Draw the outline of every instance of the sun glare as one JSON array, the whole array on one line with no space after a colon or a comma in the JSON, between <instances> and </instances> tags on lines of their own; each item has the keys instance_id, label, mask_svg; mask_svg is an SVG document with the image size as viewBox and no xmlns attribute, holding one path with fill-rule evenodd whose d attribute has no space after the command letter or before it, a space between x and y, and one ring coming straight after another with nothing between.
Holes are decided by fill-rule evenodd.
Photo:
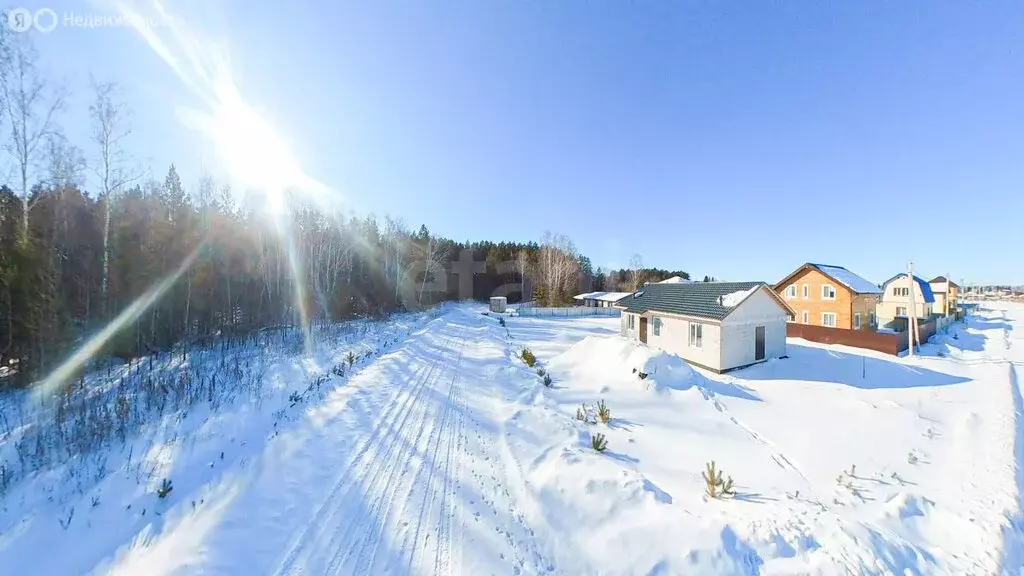
<instances>
[{"instance_id":1,"label":"sun glare","mask_svg":"<svg viewBox=\"0 0 1024 576\"><path fill-rule=\"evenodd\" d=\"M288 209L285 193L291 189L303 189L315 185L304 173L285 142L268 122L256 111L235 94L226 94L220 98L209 119L208 134L215 145L224 167L232 181L244 189L258 189L266 194L267 202L266 209L272 214L280 214Z\"/></svg>"}]
</instances>

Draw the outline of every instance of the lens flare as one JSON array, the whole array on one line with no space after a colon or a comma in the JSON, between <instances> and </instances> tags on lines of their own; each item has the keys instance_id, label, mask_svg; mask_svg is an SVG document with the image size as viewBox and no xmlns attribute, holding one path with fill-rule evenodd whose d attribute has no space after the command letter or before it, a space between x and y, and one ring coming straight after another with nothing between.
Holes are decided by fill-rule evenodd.
<instances>
[{"instance_id":1,"label":"lens flare","mask_svg":"<svg viewBox=\"0 0 1024 576\"><path fill-rule=\"evenodd\" d=\"M91 358L96 355L110 339L133 322L165 293L190 267L209 239L205 237L173 272L162 279L151 287L102 329L87 340L85 344L46 377L41 384L33 389L35 399L45 398L73 377L78 370Z\"/></svg>"},{"instance_id":2,"label":"lens flare","mask_svg":"<svg viewBox=\"0 0 1024 576\"><path fill-rule=\"evenodd\" d=\"M206 109L178 108L178 115L182 123L204 134L212 141L231 180L243 189L258 190L265 198L264 211L273 224L288 257L296 309L298 313L307 353L312 352L303 267L293 238L290 196L328 212L333 211L341 196L306 173L284 140L265 117L246 101L232 78L224 52L217 43L208 40L184 24L184 20L171 15L161 3L152 0L144 9L121 0L115 0L115 6L124 20L169 67L182 82L206 105ZM154 27L153 22L173 23L173 25Z\"/></svg>"}]
</instances>

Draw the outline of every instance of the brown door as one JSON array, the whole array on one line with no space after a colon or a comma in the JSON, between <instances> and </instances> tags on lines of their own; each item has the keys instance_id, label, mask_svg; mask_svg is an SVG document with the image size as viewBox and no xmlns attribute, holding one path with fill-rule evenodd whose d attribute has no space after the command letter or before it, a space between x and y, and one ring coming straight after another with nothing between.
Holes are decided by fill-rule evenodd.
<instances>
[{"instance_id":1,"label":"brown door","mask_svg":"<svg viewBox=\"0 0 1024 576\"><path fill-rule=\"evenodd\" d=\"M645 317L641 317L640 319L639 338L642 343L646 343L647 339L648 319Z\"/></svg>"},{"instance_id":2,"label":"brown door","mask_svg":"<svg viewBox=\"0 0 1024 576\"><path fill-rule=\"evenodd\" d=\"M755 329L755 361L759 361L765 358L765 326L757 326Z\"/></svg>"}]
</instances>

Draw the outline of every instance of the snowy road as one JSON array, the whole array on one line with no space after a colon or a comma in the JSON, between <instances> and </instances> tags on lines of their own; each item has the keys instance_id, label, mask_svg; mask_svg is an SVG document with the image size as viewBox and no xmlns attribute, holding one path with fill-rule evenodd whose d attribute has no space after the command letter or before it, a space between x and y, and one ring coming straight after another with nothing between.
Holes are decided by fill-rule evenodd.
<instances>
[{"instance_id":1,"label":"snowy road","mask_svg":"<svg viewBox=\"0 0 1024 576\"><path fill-rule=\"evenodd\" d=\"M196 549L181 551L188 561L178 561L175 570L186 573L275 574L534 574L549 571L538 541L524 520L497 450L500 443L496 418L511 397L498 376L512 367L504 332L495 322L476 313L459 310L433 322L356 375L321 407L308 410L307 422L271 440L257 471L227 483L222 492L238 495L217 518ZM161 547L149 546L131 552L120 566L125 573L162 562L153 552Z\"/></svg>"}]
</instances>

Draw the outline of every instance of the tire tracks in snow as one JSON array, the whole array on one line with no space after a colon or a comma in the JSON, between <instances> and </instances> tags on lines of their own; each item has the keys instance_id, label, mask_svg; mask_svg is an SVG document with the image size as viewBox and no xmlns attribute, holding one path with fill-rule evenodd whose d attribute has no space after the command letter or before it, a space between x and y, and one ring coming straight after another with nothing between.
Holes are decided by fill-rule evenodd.
<instances>
[{"instance_id":1,"label":"tire tracks in snow","mask_svg":"<svg viewBox=\"0 0 1024 576\"><path fill-rule=\"evenodd\" d=\"M446 361L454 361L457 368L461 353L461 347L465 340L463 327L460 335L449 340L433 363L430 377L424 379L419 382L412 408L406 415L381 457L374 459L370 464L377 466L373 476L366 482L359 482L367 488L361 496L366 500L375 492L362 522L351 522L338 543L331 547L335 552L327 568L327 573L341 573L366 574L371 571L385 530L392 505L399 488L403 487L402 476L414 463L415 449L420 445L425 429L431 423L427 447L436 430L445 426L443 421L439 424L431 416L437 414L429 409L431 402L423 397L424 391L436 389L436 385L445 369L435 370ZM397 432L414 429L415 436L408 441L408 446L404 445L402 435ZM455 343L459 345L454 359L448 357L455 348ZM351 560L356 565L347 571L343 570ZM411 483L405 500L415 488L415 483ZM411 423L406 423L414 412L416 415ZM343 548L347 553L341 556Z\"/></svg>"},{"instance_id":2,"label":"tire tracks in snow","mask_svg":"<svg viewBox=\"0 0 1024 576\"><path fill-rule=\"evenodd\" d=\"M397 444L393 438L404 426L417 405L427 382L431 380L442 362L442 358L437 358L424 364L416 371L413 385L407 389L398 391L389 398L387 406L371 432L339 475L335 484L325 499L317 508L307 527L296 535L274 573L279 575L303 572L304 564L308 563L310 556L331 549L336 553L331 559L332 566L340 551L337 547L337 537L342 527L339 520L339 513L352 508L351 504L358 503L361 497L357 490L371 474L376 477L382 469L380 453ZM441 349L450 349L456 338L452 336L446 339ZM349 533L356 523L349 522L345 534Z\"/></svg>"},{"instance_id":3,"label":"tire tracks in snow","mask_svg":"<svg viewBox=\"0 0 1024 576\"><path fill-rule=\"evenodd\" d=\"M461 378L459 371L466 341L464 333L459 340L450 369L452 374L440 417L428 418L432 423L425 445L425 457L413 474L412 479L400 500L403 504L397 516L401 519L412 503L416 491L421 488L423 492L418 508L420 512L415 530L415 535L410 543L407 537L398 549L401 558L408 549L410 557L408 569L410 573L419 543L419 536L425 524L431 522L433 504L439 490L437 486L438 456L444 444L446 457L445 468L449 470L451 452L447 447L457 433L451 418L452 411ZM376 566L376 559L381 537L390 517L390 509L402 483L396 481L389 484L391 492L387 499L387 507L377 523L379 530L376 536L365 541L356 558L353 573L363 574L371 573ZM436 547L450 546L450 542L444 541L441 536L442 528L440 523L436 528L437 538ZM448 490L446 478L441 478L441 491ZM412 461L412 453L405 460L407 471ZM413 451L420 444L418 440L408 448ZM429 531L423 544L425 548L430 536ZM425 409L425 416L431 412Z\"/></svg>"}]
</instances>

